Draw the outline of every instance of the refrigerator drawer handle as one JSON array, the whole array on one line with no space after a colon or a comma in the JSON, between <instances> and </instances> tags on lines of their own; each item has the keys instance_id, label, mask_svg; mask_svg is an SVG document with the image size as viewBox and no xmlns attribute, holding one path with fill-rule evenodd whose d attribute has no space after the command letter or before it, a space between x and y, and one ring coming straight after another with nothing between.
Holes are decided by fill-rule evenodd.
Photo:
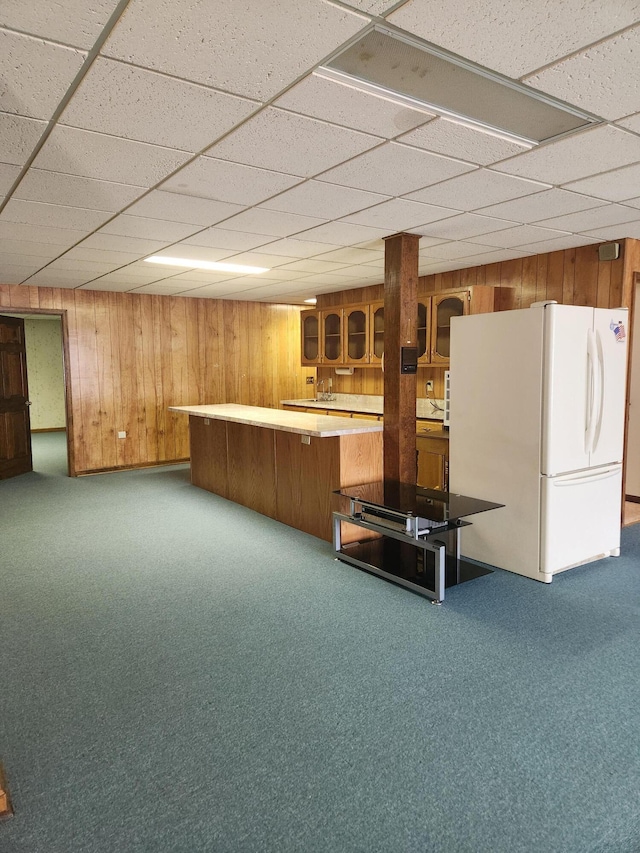
<instances>
[{"instance_id":1,"label":"refrigerator drawer handle","mask_svg":"<svg viewBox=\"0 0 640 853\"><path fill-rule=\"evenodd\" d=\"M580 477L568 479L558 479L553 481L554 486L559 487L563 487L575 485L587 482L593 482L603 480L617 475L619 469L610 469L598 475L590 474Z\"/></svg>"}]
</instances>

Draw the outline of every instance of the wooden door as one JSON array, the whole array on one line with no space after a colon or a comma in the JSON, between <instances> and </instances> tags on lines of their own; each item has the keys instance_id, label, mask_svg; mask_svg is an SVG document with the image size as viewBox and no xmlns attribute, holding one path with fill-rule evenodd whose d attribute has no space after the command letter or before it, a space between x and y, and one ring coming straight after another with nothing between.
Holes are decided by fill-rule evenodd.
<instances>
[{"instance_id":1,"label":"wooden door","mask_svg":"<svg viewBox=\"0 0 640 853\"><path fill-rule=\"evenodd\" d=\"M32 470L31 440L24 327L24 321L20 319L0 316L0 479L6 479Z\"/></svg>"},{"instance_id":2,"label":"wooden door","mask_svg":"<svg viewBox=\"0 0 640 853\"><path fill-rule=\"evenodd\" d=\"M376 302L369 305L369 326L370 340L369 345L370 359L370 363L379 365L381 364L384 351L384 302Z\"/></svg>"},{"instance_id":3,"label":"wooden door","mask_svg":"<svg viewBox=\"0 0 640 853\"><path fill-rule=\"evenodd\" d=\"M322 342L321 359L322 364L339 366L344 364L343 355L343 310L339 308L322 311L320 315L321 323L321 338Z\"/></svg>"},{"instance_id":4,"label":"wooden door","mask_svg":"<svg viewBox=\"0 0 640 853\"><path fill-rule=\"evenodd\" d=\"M420 297L418 301L417 312L417 355L419 364L430 364L431 360L431 297Z\"/></svg>"},{"instance_id":5,"label":"wooden door","mask_svg":"<svg viewBox=\"0 0 640 853\"><path fill-rule=\"evenodd\" d=\"M301 312L301 365L318 365L320 361L320 325L319 312L314 310L310 310Z\"/></svg>"},{"instance_id":6,"label":"wooden door","mask_svg":"<svg viewBox=\"0 0 640 853\"><path fill-rule=\"evenodd\" d=\"M457 293L446 293L434 295L431 299L431 365L448 365L450 350L450 321L453 316L461 316L469 313L469 292L465 290Z\"/></svg>"}]
</instances>

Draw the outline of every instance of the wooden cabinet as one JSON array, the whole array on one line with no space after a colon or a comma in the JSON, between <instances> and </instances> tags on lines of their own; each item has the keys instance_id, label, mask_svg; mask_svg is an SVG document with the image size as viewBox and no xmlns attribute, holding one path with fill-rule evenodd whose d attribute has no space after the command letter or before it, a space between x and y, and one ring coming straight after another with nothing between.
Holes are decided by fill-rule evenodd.
<instances>
[{"instance_id":1,"label":"wooden cabinet","mask_svg":"<svg viewBox=\"0 0 640 853\"><path fill-rule=\"evenodd\" d=\"M320 319L319 312L315 310L309 310L301 312L301 361L302 365L316 365L320 363Z\"/></svg>"},{"instance_id":2,"label":"wooden cabinet","mask_svg":"<svg viewBox=\"0 0 640 853\"><path fill-rule=\"evenodd\" d=\"M447 438L431 437L418 434L416 438L417 468L417 485L438 490L447 491L448 487L448 461L449 443Z\"/></svg>"},{"instance_id":3,"label":"wooden cabinet","mask_svg":"<svg viewBox=\"0 0 640 853\"><path fill-rule=\"evenodd\" d=\"M469 313L471 295L468 289L455 293L438 294L431 297L431 356L430 361L432 365L448 365L450 354L450 325L452 317L465 315Z\"/></svg>"},{"instance_id":4,"label":"wooden cabinet","mask_svg":"<svg viewBox=\"0 0 640 853\"><path fill-rule=\"evenodd\" d=\"M384 350L384 302L372 302L301 312L302 334L302 365L331 366L380 366ZM475 285L468 288L443 291L429 294L419 293L417 308L417 344L419 365L445 367L449 364L450 348L450 325L452 317L499 310L499 297L504 288L481 285Z\"/></svg>"}]
</instances>

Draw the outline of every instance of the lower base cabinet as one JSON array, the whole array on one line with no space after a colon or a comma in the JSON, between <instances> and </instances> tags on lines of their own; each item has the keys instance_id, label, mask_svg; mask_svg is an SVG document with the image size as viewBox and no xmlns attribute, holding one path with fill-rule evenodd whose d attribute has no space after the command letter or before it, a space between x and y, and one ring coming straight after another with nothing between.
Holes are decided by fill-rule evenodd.
<instances>
[{"instance_id":1,"label":"lower base cabinet","mask_svg":"<svg viewBox=\"0 0 640 853\"><path fill-rule=\"evenodd\" d=\"M448 491L448 458L449 444L447 439L441 438L431 438L419 435L416 439L417 465L417 485L427 488Z\"/></svg>"}]
</instances>

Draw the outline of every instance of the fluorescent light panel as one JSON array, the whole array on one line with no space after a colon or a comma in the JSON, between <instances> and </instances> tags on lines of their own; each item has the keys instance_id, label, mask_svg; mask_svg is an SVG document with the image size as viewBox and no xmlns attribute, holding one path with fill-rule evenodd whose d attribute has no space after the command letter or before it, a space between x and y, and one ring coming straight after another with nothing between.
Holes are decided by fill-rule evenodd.
<instances>
[{"instance_id":1,"label":"fluorescent light panel","mask_svg":"<svg viewBox=\"0 0 640 853\"><path fill-rule=\"evenodd\" d=\"M260 274L269 271L270 268L264 268L230 263L203 261L185 258L156 256L152 256L144 259L147 262L173 266L178 266L193 269L199 269L246 274Z\"/></svg>"},{"instance_id":2,"label":"fluorescent light panel","mask_svg":"<svg viewBox=\"0 0 640 853\"><path fill-rule=\"evenodd\" d=\"M376 26L319 70L321 75L399 102L417 106L439 115L463 120L532 145L574 132L601 122L599 118L527 87L421 41L382 27Z\"/></svg>"}]
</instances>

